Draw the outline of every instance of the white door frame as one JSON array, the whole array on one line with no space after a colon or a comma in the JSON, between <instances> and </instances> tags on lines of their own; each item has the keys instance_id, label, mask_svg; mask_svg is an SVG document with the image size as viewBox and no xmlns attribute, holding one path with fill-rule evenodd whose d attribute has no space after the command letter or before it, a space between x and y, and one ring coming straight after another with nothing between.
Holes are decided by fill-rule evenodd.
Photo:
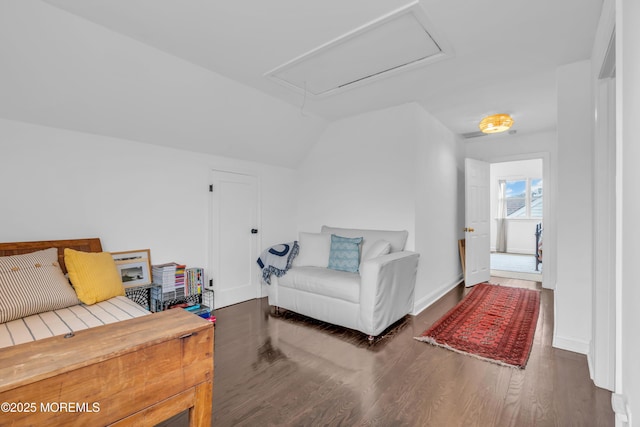
<instances>
[{"instance_id":1,"label":"white door frame","mask_svg":"<svg viewBox=\"0 0 640 427\"><path fill-rule=\"evenodd\" d=\"M616 111L617 103L615 75L616 56L615 39L615 11L612 2L606 2L603 10L601 24L595 44L593 57L595 109L596 113L593 150L594 160L593 171L594 193L593 240L592 338L589 353L589 365L591 377L597 386L614 391L616 386L615 372L616 360L616 269L618 221L616 202L616 158L617 154L616 141Z\"/></svg>"},{"instance_id":2,"label":"white door frame","mask_svg":"<svg viewBox=\"0 0 640 427\"><path fill-rule=\"evenodd\" d=\"M596 92L597 117L594 150L594 209L593 228L594 248L592 304L593 309L592 324L592 336L590 352L590 364L591 376L597 386L614 391L615 341L615 302L616 254L615 161L615 82L610 79L598 81Z\"/></svg>"},{"instance_id":3,"label":"white door frame","mask_svg":"<svg viewBox=\"0 0 640 427\"><path fill-rule=\"evenodd\" d=\"M615 195L617 191L616 173L617 165L616 130L619 98L616 93L618 89L615 81L616 57L616 13L614 1L605 1L603 7L593 49L592 61L595 116L593 150L593 265L591 342L588 357L590 375L597 386L613 391L616 387L616 314L616 286L617 272L616 257L619 256L617 242L620 237L618 227L618 201Z\"/></svg>"},{"instance_id":4,"label":"white door frame","mask_svg":"<svg viewBox=\"0 0 640 427\"><path fill-rule=\"evenodd\" d=\"M515 161L541 159L543 163L543 178L544 194L543 211L544 233L544 249L542 275L542 287L548 289L555 289L557 268L556 263L556 250L557 246L556 227L557 219L554 212L551 208L555 205L555 193L553 190L553 184L555 181L551 175L548 151L539 153L530 153L514 155L496 158L486 159L490 164L510 162Z\"/></svg>"}]
</instances>

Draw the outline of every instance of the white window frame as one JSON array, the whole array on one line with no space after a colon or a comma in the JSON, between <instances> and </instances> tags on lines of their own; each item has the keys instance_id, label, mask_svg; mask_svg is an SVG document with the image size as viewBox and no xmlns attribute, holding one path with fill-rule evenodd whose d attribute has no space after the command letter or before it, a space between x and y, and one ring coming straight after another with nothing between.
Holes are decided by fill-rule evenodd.
<instances>
[{"instance_id":1,"label":"white window frame","mask_svg":"<svg viewBox=\"0 0 640 427\"><path fill-rule=\"evenodd\" d=\"M517 217L509 217L505 211L504 214L504 218L508 220L536 220L544 218L541 216L531 217L531 204L532 200L531 193L531 182L534 180L541 180L543 184L543 191L542 196L544 199L544 181L542 177L533 177L514 176L510 177L500 177L497 181L503 180L507 182L520 181L526 181L525 200L526 215ZM506 202L505 204L505 210L506 208Z\"/></svg>"}]
</instances>

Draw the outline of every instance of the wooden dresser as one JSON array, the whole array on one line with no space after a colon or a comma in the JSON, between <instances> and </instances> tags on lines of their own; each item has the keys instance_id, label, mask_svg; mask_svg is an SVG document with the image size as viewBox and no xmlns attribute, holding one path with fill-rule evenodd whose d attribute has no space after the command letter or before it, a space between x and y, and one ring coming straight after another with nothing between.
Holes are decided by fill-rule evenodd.
<instances>
[{"instance_id":1,"label":"wooden dresser","mask_svg":"<svg viewBox=\"0 0 640 427\"><path fill-rule=\"evenodd\" d=\"M118 425L151 426L189 408L190 426L210 426L212 405L214 333L213 324L179 308L138 318L79 331L72 337L56 336L0 350L0 425L19 426L71 425L84 426Z\"/></svg>"}]
</instances>

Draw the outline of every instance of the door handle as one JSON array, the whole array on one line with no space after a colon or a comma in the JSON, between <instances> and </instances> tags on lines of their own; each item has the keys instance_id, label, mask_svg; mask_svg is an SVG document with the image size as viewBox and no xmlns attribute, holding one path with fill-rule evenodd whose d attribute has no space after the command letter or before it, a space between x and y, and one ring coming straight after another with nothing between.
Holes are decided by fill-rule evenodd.
<instances>
[{"instance_id":1,"label":"door handle","mask_svg":"<svg viewBox=\"0 0 640 427\"><path fill-rule=\"evenodd\" d=\"M251 234L256 234L258 233L258 229L252 228L251 230Z\"/></svg>"},{"instance_id":2,"label":"door handle","mask_svg":"<svg viewBox=\"0 0 640 427\"><path fill-rule=\"evenodd\" d=\"M465 227L463 230L465 232L473 232L476 231L472 228Z\"/></svg>"}]
</instances>

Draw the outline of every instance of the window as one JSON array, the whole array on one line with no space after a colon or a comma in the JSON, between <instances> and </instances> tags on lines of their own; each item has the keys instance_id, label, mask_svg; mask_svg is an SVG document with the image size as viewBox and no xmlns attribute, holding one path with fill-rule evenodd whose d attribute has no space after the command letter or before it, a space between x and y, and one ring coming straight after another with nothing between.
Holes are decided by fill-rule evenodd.
<instances>
[{"instance_id":1,"label":"window","mask_svg":"<svg viewBox=\"0 0 640 427\"><path fill-rule=\"evenodd\" d=\"M543 192L542 179L530 179L530 192L531 196L530 205L530 217L535 218L542 218L543 214Z\"/></svg>"},{"instance_id":2,"label":"window","mask_svg":"<svg viewBox=\"0 0 640 427\"><path fill-rule=\"evenodd\" d=\"M543 210L543 183L542 179L536 178L529 178L520 180L507 180L505 184L505 198L506 218L519 218L523 219L532 218L542 218Z\"/></svg>"},{"instance_id":3,"label":"window","mask_svg":"<svg viewBox=\"0 0 640 427\"><path fill-rule=\"evenodd\" d=\"M526 192L527 180L519 180L517 181L506 181L505 197L506 201L506 218L520 218L526 216Z\"/></svg>"}]
</instances>

